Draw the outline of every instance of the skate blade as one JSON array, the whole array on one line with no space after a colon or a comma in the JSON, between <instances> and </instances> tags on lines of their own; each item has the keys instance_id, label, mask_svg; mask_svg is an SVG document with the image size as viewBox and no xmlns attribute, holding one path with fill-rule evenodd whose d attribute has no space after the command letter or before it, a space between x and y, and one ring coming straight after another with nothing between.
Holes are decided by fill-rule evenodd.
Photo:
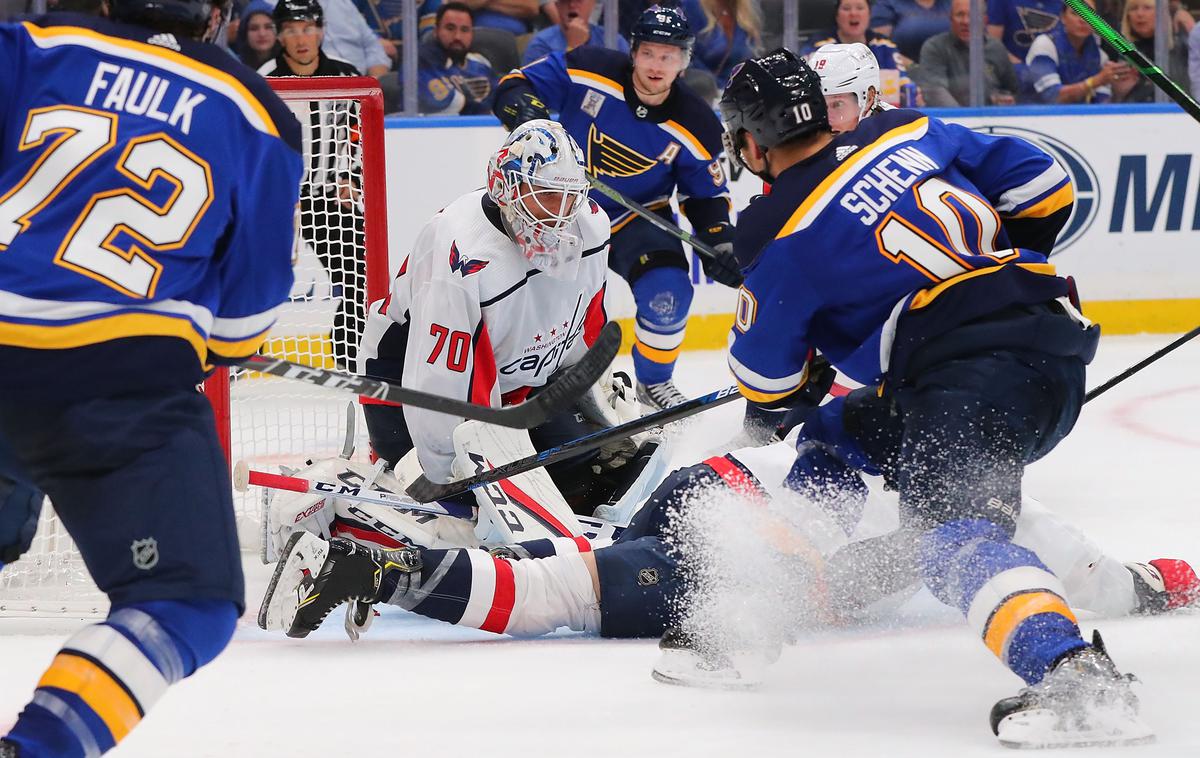
<instances>
[{"instance_id":1,"label":"skate blade","mask_svg":"<svg viewBox=\"0 0 1200 758\"><path fill-rule=\"evenodd\" d=\"M1058 728L1058 716L1048 709L1034 709L1007 717L999 725L999 742L1006 748L1035 750L1040 749L1131 746L1153 743L1156 738L1152 729L1138 716L1126 713L1108 713L1096 715L1096 721L1103 722L1103 726L1068 730Z\"/></svg>"},{"instance_id":2,"label":"skate blade","mask_svg":"<svg viewBox=\"0 0 1200 758\"><path fill-rule=\"evenodd\" d=\"M704 661L702 657L689 650L673 650L662 652L652 669L651 676L654 680L664 684L679 686L725 690L750 690L759 687L762 682L762 672L750 667L742 669L731 667L713 668Z\"/></svg>"}]
</instances>

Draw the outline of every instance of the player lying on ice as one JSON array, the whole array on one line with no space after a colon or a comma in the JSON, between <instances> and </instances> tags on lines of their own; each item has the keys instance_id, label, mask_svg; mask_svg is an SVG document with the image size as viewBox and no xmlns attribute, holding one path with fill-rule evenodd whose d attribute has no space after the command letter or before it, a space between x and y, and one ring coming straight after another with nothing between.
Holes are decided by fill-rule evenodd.
<instances>
[{"instance_id":1,"label":"player lying on ice","mask_svg":"<svg viewBox=\"0 0 1200 758\"><path fill-rule=\"evenodd\" d=\"M872 176L886 187L889 178L906 188L932 185L968 212L981 233L998 207L1017 218L1047 218L1070 200L1066 179L1047 157L1021 140L983 137L910 112L896 112L834 140L830 132L818 79L805 65L784 51L745 65L727 93L724 111L741 157L751 169L774 181L769 201L751 208L759 223L748 226L766 242L752 256L730 364L752 400L793 400L810 386L809 339L841 368L872 385L886 375L884 390L857 391L847 400L841 430L900 491L900 522L915 533L915 570L935 596L963 611L984 642L1031 687L993 708L993 725L1007 744L1033 746L1143 740L1151 735L1137 715L1128 679L1118 673L1100 644L1084 642L1066 599L1070 592L1035 551L1010 539L1020 520L1020 479L1024 464L1046 453L1072 426L1082 398L1083 368L1097 336L1066 301L1066 282L1031 250L990 249L996 232L940 240L935 251L967 243L953 258L962 268L921 271L910 257L889 257L853 239L898 217L921 223L912 191L870 197L889 199L893 214L866 214L869 208L848 195L840 206L860 216L832 217L820 228L828 240L806 239L812 236L805 214L796 213L798 189L806 180L837 192L865 172L892 158L887 177ZM556 597L556 627L566 613L573 627L615 634L629 619L658 626L652 607L657 592L666 595L664 568L684 567L660 539L669 504L646 508L612 548L525 562L490 558L480 550L368 550L300 535L290 546L263 618L301 636L345 598L383 599L444 620L519 633L539 630L546 598ZM884 290L856 303L867 317L839 333L866 340L868 349L848 349L791 300L789 268L805 266L805 282L824 280L805 307L855 295L836 287L839 275ZM784 257L778 242L809 241L814 251L839 241L840 258L797 254ZM755 339L766 339L767 329L754 329L786 312L790 317L771 329L772 350L755 351ZM818 217L839 207L818 197L798 208ZM795 223L773 243L772 212ZM717 458L712 476L743 478ZM887 323L892 330L891 350L881 350L878 336ZM870 269L885 262L915 270L884 268L855 277L854 266ZM831 273L821 267L835 260L851 270ZM812 539L816 552L828 554L829 546ZM551 581L546 566L564 565ZM804 513L804 522L817 525L817 515ZM976 310L977 319L963 319L963 311Z\"/></svg>"}]
</instances>

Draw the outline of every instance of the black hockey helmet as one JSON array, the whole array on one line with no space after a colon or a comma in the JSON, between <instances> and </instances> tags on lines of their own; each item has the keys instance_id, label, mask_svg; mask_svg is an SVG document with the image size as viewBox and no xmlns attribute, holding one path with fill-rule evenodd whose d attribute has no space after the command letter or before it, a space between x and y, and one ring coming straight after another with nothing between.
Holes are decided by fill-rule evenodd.
<instances>
[{"instance_id":1,"label":"black hockey helmet","mask_svg":"<svg viewBox=\"0 0 1200 758\"><path fill-rule=\"evenodd\" d=\"M317 27L324 27L324 15L322 7L318 0L279 0L274 9L272 16L277 28L281 28L282 24L289 21L312 21Z\"/></svg>"},{"instance_id":2,"label":"black hockey helmet","mask_svg":"<svg viewBox=\"0 0 1200 758\"><path fill-rule=\"evenodd\" d=\"M751 134L760 147L769 149L787 141L823 130L829 130L828 111L822 90L820 77L804 60L785 48L779 48L766 56L746 61L734 69L720 102L720 110L729 136L738 147L742 144L742 131Z\"/></svg>"},{"instance_id":3,"label":"black hockey helmet","mask_svg":"<svg viewBox=\"0 0 1200 758\"><path fill-rule=\"evenodd\" d=\"M674 6L661 6L656 4L643 11L630 32L631 43L635 46L640 42L650 42L664 44L681 48L690 55L695 40L682 9Z\"/></svg>"},{"instance_id":4,"label":"black hockey helmet","mask_svg":"<svg viewBox=\"0 0 1200 758\"><path fill-rule=\"evenodd\" d=\"M109 0L109 16L115 20L160 31L179 34L196 39L202 38L208 30L213 7L223 7L227 14L231 4L230 0L214 2L210 0Z\"/></svg>"}]
</instances>

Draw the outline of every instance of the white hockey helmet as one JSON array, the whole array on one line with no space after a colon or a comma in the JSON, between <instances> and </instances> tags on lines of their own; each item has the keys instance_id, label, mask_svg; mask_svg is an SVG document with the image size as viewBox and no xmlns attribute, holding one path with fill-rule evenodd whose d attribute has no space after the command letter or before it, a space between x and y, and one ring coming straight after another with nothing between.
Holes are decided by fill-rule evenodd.
<instances>
[{"instance_id":1,"label":"white hockey helmet","mask_svg":"<svg viewBox=\"0 0 1200 758\"><path fill-rule=\"evenodd\" d=\"M575 141L558 122L542 119L527 121L515 128L489 162L487 180L487 193L497 204L514 240L534 266L552 275L572 278L582 251L582 240L571 231L576 217L587 205L588 182L586 178L583 153Z\"/></svg>"},{"instance_id":2,"label":"white hockey helmet","mask_svg":"<svg viewBox=\"0 0 1200 758\"><path fill-rule=\"evenodd\" d=\"M874 105L880 102L881 88L878 62L868 46L862 43L824 44L809 56L809 65L820 75L823 93L827 96L839 94L853 94L857 97L860 119L868 117ZM874 104L869 93L873 87L875 94Z\"/></svg>"}]
</instances>

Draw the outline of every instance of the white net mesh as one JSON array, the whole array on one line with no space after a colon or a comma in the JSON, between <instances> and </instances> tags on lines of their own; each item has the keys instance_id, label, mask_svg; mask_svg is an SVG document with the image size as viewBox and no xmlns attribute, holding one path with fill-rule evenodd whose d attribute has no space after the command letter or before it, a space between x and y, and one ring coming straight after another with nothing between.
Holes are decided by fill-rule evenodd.
<instances>
[{"instance_id":1,"label":"white net mesh","mask_svg":"<svg viewBox=\"0 0 1200 758\"><path fill-rule=\"evenodd\" d=\"M300 121L306 171L301 185L300 225L295 254L295 285L262 352L320 368L356 371L355 357L368 303L386 294L387 265L382 188L383 155L370 153L382 144L382 106L377 91L354 89L358 79L294 79L273 85ZM203 388L215 405L218 430L228 430L230 460L247 462L252 469L277 471L281 467L301 467L306 459L335 456L342 451L347 429L347 409L355 415L355 458L366 459L369 449L360 405L345 393L237 369L216 372ZM0 615L98 615L106 611L108 601L90 580L75 546L47 504L30 552L0 572ZM253 487L248 493L232 493L243 551L258 553L261 543L261 491ZM368 294L368 270L372 273L373 291Z\"/></svg>"}]
</instances>

